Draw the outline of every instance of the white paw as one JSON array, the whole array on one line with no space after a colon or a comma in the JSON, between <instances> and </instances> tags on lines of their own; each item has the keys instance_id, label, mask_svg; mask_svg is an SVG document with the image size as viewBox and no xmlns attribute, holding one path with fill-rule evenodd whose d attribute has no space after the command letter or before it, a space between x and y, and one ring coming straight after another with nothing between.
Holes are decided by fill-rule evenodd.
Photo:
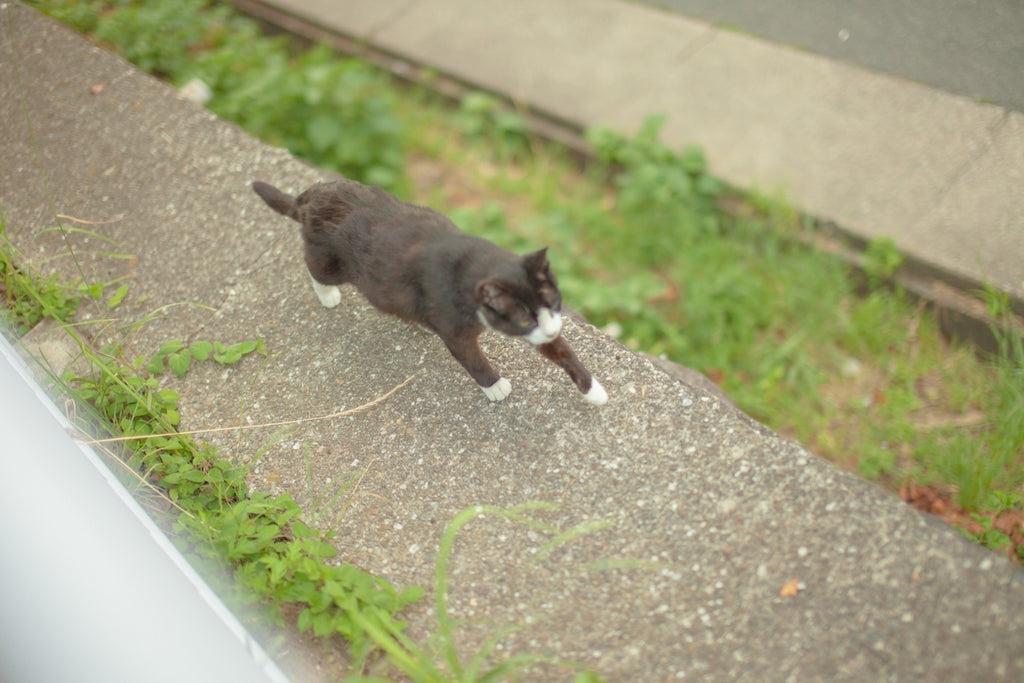
<instances>
[{"instance_id":1,"label":"white paw","mask_svg":"<svg viewBox=\"0 0 1024 683\"><path fill-rule=\"evenodd\" d=\"M329 285L324 285L313 280L314 290L319 300L324 307L329 308L333 308L340 304L342 297L339 286Z\"/></svg>"},{"instance_id":2,"label":"white paw","mask_svg":"<svg viewBox=\"0 0 1024 683\"><path fill-rule=\"evenodd\" d=\"M602 405L606 403L608 399L608 394L598 380L592 378L590 390L584 394L584 399L590 403L596 405Z\"/></svg>"},{"instance_id":3,"label":"white paw","mask_svg":"<svg viewBox=\"0 0 1024 683\"><path fill-rule=\"evenodd\" d=\"M512 388L510 381L504 378L500 378L491 387L480 387L488 399L493 402L503 401L510 393Z\"/></svg>"}]
</instances>

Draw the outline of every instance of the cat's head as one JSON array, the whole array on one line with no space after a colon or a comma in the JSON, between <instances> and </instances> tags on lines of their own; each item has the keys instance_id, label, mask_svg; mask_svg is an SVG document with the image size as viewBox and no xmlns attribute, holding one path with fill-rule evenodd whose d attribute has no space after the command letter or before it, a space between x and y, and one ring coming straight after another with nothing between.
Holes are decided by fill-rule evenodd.
<instances>
[{"instance_id":1,"label":"cat's head","mask_svg":"<svg viewBox=\"0 0 1024 683\"><path fill-rule=\"evenodd\" d=\"M524 256L506 272L478 283L476 291L479 317L484 324L498 332L511 336L521 337L535 345L544 344L558 338L562 328L561 309L561 296L554 276L550 269L545 249Z\"/></svg>"}]
</instances>

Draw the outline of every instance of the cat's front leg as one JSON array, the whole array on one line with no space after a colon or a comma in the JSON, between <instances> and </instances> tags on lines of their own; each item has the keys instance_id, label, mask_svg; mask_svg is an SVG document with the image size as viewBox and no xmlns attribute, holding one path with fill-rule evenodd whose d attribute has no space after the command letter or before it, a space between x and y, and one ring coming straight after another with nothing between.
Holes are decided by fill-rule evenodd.
<instances>
[{"instance_id":1,"label":"cat's front leg","mask_svg":"<svg viewBox=\"0 0 1024 683\"><path fill-rule=\"evenodd\" d=\"M544 356L562 368L583 394L585 400L596 405L601 405L607 402L608 396L602 385L587 371L563 337L558 337L550 342L536 346L537 350Z\"/></svg>"},{"instance_id":2,"label":"cat's front leg","mask_svg":"<svg viewBox=\"0 0 1024 683\"><path fill-rule=\"evenodd\" d=\"M504 400L511 392L512 387L510 381L505 378L499 378L491 387L480 386L485 395L490 401L495 402Z\"/></svg>"},{"instance_id":3,"label":"cat's front leg","mask_svg":"<svg viewBox=\"0 0 1024 683\"><path fill-rule=\"evenodd\" d=\"M474 331L457 335L449 339L444 339L446 346L452 354L475 380L488 399L495 402L504 400L511 392L511 384L508 379L500 377L490 364L480 348L478 341L479 331Z\"/></svg>"},{"instance_id":4,"label":"cat's front leg","mask_svg":"<svg viewBox=\"0 0 1024 683\"><path fill-rule=\"evenodd\" d=\"M340 304L342 298L340 288L336 285L324 285L311 276L313 288L319 300L324 307L329 308L333 308Z\"/></svg>"}]
</instances>

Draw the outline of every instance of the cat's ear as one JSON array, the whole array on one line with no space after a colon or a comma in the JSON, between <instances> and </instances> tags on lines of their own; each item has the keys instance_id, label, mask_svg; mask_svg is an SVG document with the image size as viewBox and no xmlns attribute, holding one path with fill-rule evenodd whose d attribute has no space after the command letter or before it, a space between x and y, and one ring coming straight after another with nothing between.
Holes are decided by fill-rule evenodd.
<instances>
[{"instance_id":1,"label":"cat's ear","mask_svg":"<svg viewBox=\"0 0 1024 683\"><path fill-rule=\"evenodd\" d=\"M476 292L478 304L496 310L501 310L503 301L507 296L505 289L493 279L489 279L478 284Z\"/></svg>"},{"instance_id":2,"label":"cat's ear","mask_svg":"<svg viewBox=\"0 0 1024 683\"><path fill-rule=\"evenodd\" d=\"M527 272L536 273L543 273L549 269L549 262L546 254L548 248L545 247L537 251L523 256L522 262Z\"/></svg>"}]
</instances>

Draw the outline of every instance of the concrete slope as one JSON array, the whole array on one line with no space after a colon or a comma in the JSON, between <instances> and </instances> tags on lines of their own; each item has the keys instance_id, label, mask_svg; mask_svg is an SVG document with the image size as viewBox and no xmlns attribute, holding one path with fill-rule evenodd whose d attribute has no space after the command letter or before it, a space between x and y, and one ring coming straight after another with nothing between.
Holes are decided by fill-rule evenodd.
<instances>
[{"instance_id":1,"label":"concrete slope","mask_svg":"<svg viewBox=\"0 0 1024 683\"><path fill-rule=\"evenodd\" d=\"M412 379L387 399L358 415L203 435L238 461L253 461L252 486L295 495L311 521L335 529L342 557L401 584L430 585L443 527L459 510L478 505L507 507L538 501L554 507L531 513L566 535L553 545L551 533L485 513L465 527L455 545L450 575L452 616L465 620L458 641L466 653L503 626L513 626L495 656L532 652L576 660L614 681L887 679L1020 680L1024 675L1024 581L1011 565L859 479L843 473L700 390L677 381L584 323L568 323L565 334L610 393L610 403L599 409L585 403L562 374L519 343L488 336L485 348L515 387L506 402L490 405L434 336L376 313L349 290L339 310L325 311L309 289L294 225L264 207L247 186L256 177L295 191L320 178L320 173L248 137L64 28L14 2L0 10L0 150L0 197L10 238L26 255L67 276L107 280L126 276L131 291L120 308L84 307L83 319L117 318L117 327L160 311L124 338L129 358L153 352L166 339L264 340L269 356L226 369L200 363L182 380L166 378L165 385L182 393L183 430L249 426L327 415L359 406ZM410 609L411 632L422 637L433 624L430 598ZM56 214L113 242L75 231L65 236L79 259L73 263L55 226ZM527 680L569 680L575 672L540 664Z\"/></svg>"}]
</instances>

